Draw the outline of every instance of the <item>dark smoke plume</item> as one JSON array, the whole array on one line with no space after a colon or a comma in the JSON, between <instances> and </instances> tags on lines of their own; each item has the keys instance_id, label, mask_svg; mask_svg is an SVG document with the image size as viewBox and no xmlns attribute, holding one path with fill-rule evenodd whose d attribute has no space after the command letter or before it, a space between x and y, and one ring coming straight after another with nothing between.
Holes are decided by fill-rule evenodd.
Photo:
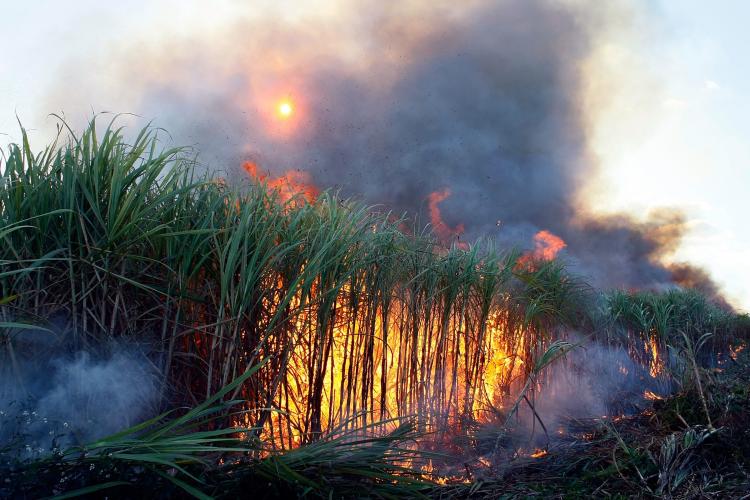
<instances>
[{"instance_id":1,"label":"dark smoke plume","mask_svg":"<svg viewBox=\"0 0 750 500\"><path fill-rule=\"evenodd\" d=\"M465 228L464 241L485 235L510 245L530 246L535 232L548 229L568 243L562 255L599 287L662 288L680 283L700 286L713 293L718 290L705 273L686 264L669 268L659 262L679 244L685 225L679 213L663 213L644 223L622 216L602 218L584 214L576 200L580 188L597 170L590 152L584 95L584 65L609 24L627 19L609 3L507 0L498 2L473 2L459 8L441 4L417 9L411 2L396 8L385 2L361 2L346 19L294 24L277 21L242 21L206 42L199 39L178 41L150 52L142 47L123 63L122 86L138 97L135 111L169 130L177 141L196 145L205 163L242 178L241 162L250 161L274 176L295 169L307 171L317 187L341 189L342 196L353 196L398 212L407 211L426 219L430 193L452 193L439 204L446 228ZM298 122L285 128L276 124L263 107L284 95L299 104Z\"/></svg>"}]
</instances>

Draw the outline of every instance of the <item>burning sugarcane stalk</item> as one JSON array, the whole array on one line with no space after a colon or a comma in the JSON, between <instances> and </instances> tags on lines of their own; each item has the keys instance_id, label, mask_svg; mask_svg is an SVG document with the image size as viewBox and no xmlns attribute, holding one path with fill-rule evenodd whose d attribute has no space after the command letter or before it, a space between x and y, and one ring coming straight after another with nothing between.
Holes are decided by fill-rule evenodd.
<instances>
[{"instance_id":1,"label":"burning sugarcane stalk","mask_svg":"<svg viewBox=\"0 0 750 500\"><path fill-rule=\"evenodd\" d=\"M6 353L15 357L22 327L52 330L77 348L137 339L155 346L147 359L156 365L159 391L172 409L193 407L209 412L203 401L239 407L195 424L211 444L200 443L189 463L196 467L226 438L233 452L257 460L301 456L335 442L339 448L376 442L389 458L391 442L409 441L402 454L383 465L390 473L409 462L408 478L420 463L422 450L465 452L470 440L480 461L491 463L506 450L540 459L550 453L553 427L541 406L555 395L544 390L573 367L574 335L583 333L593 344L626 353L626 358L605 357L615 381L635 380L638 396L657 394L650 386L673 369L666 347L682 337L687 323L696 331L709 325L717 333L688 342L691 374L701 384L700 361L724 349L731 359L742 354L737 339L738 320L690 292L597 294L554 257L566 243L550 232L540 233L531 252L500 251L490 246L446 245L428 232L413 235L402 230L401 220L325 193L317 195L299 177L265 178L249 167L254 182L243 190L197 174L179 149L157 153L155 132L145 130L129 145L118 130L110 127L100 137L93 126L61 148L34 156L26 146L12 148L4 166L0 199L4 220L2 258L3 313ZM522 407L529 411L532 430L539 424L548 442L542 447L515 443L505 434ZM441 474L439 460L432 457L428 473L451 479L464 474ZM708 400L698 385L708 426L713 429ZM169 429L145 436L178 438ZM450 229L433 210L437 229ZM444 191L434 199L434 208L449 195ZM167 475L184 473L171 462ZM162 416L136 431L162 423ZM19 321L36 317L37 326ZM43 318L62 318L52 326ZM695 317L702 310L710 320Z\"/></svg>"}]
</instances>

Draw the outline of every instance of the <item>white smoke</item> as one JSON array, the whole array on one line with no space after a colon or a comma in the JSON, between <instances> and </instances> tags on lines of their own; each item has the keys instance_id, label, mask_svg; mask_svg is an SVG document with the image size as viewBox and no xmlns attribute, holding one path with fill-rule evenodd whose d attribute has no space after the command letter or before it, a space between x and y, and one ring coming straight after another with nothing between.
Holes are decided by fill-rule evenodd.
<instances>
[{"instance_id":1,"label":"white smoke","mask_svg":"<svg viewBox=\"0 0 750 500\"><path fill-rule=\"evenodd\" d=\"M0 443L10 444L17 442L21 457L42 456L66 446L83 444L129 427L154 414L159 405L158 376L144 355L131 348L116 346L105 355L81 351L69 356L58 356L42 363L22 362L16 375L21 377L6 377L0 388Z\"/></svg>"}]
</instances>

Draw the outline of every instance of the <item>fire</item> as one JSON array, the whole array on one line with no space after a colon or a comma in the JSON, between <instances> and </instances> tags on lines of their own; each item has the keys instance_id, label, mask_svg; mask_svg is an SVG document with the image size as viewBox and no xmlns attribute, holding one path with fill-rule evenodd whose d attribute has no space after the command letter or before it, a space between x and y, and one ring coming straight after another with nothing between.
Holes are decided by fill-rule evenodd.
<instances>
[{"instance_id":1,"label":"fire","mask_svg":"<svg viewBox=\"0 0 750 500\"><path fill-rule=\"evenodd\" d=\"M534 254L536 259L546 261L550 261L554 259L561 250L567 246L563 239L546 230L542 230L537 233L534 238L535 246Z\"/></svg>"},{"instance_id":2,"label":"fire","mask_svg":"<svg viewBox=\"0 0 750 500\"><path fill-rule=\"evenodd\" d=\"M730 348L730 358L736 361L738 359L739 353L740 353L745 349L746 345L743 343L744 344L740 344L733 348Z\"/></svg>"},{"instance_id":3,"label":"fire","mask_svg":"<svg viewBox=\"0 0 750 500\"><path fill-rule=\"evenodd\" d=\"M318 188L314 185L308 172L296 170L290 170L279 177L271 177L268 173L259 172L259 168L255 163L247 161L242 164L242 168L252 178L260 182L265 182L271 191L277 191L280 201L284 203L300 196L309 203L316 199L320 192Z\"/></svg>"},{"instance_id":4,"label":"fire","mask_svg":"<svg viewBox=\"0 0 750 500\"><path fill-rule=\"evenodd\" d=\"M643 395L645 399L651 400L652 401L661 400L665 399L663 397L657 394L650 390L645 390Z\"/></svg>"},{"instance_id":5,"label":"fire","mask_svg":"<svg viewBox=\"0 0 750 500\"><path fill-rule=\"evenodd\" d=\"M336 428L352 429L387 421L373 429L385 432L395 427L402 415L419 415L427 430L439 429L444 433L461 432L462 421L490 422L518 392L533 361L533 348L540 334L515 315L511 303L495 304L483 314L482 310L450 309L439 324L434 316L427 320L433 305L421 310L414 298L424 300L413 288L404 289L404 294L394 294L387 302L350 300L371 293L365 280L353 279L342 284L333 298L335 305L326 311L324 301L309 300L332 284L317 280L309 291L298 291L285 308L294 313L270 342L277 342L279 365L265 375L272 392L263 396L262 407L274 409L259 423L251 411L234 423L239 427L261 427L263 437L277 449L289 449L311 442L319 436ZM265 286L281 293L293 278L271 275ZM527 456L536 459L549 455L546 449L536 449ZM254 392L242 393L249 403L260 398ZM269 316L276 314L273 300L269 298ZM262 348L261 354L273 353L273 344ZM328 314L331 320L323 327L321 322ZM249 170L257 176L257 167L247 166ZM646 343L649 352L656 344ZM242 333L243 343L249 334ZM602 419L618 418L604 415Z\"/></svg>"},{"instance_id":6,"label":"fire","mask_svg":"<svg viewBox=\"0 0 750 500\"><path fill-rule=\"evenodd\" d=\"M461 483L465 484L469 484L472 482L468 478L461 476L438 476L434 478L435 483L439 485L444 486L451 484L457 484Z\"/></svg>"},{"instance_id":7,"label":"fire","mask_svg":"<svg viewBox=\"0 0 750 500\"><path fill-rule=\"evenodd\" d=\"M658 341L655 335L651 335L648 340L644 344L645 351L650 355L649 368L649 373L652 378L655 378L662 374L665 368L665 363L660 354L660 349Z\"/></svg>"},{"instance_id":8,"label":"fire","mask_svg":"<svg viewBox=\"0 0 750 500\"><path fill-rule=\"evenodd\" d=\"M520 257L518 262L519 266L526 267L531 267L533 262L547 262L555 259L560 251L567 246L563 239L547 230L541 230L534 235L534 249Z\"/></svg>"},{"instance_id":9,"label":"fire","mask_svg":"<svg viewBox=\"0 0 750 500\"><path fill-rule=\"evenodd\" d=\"M375 431L386 431L397 426L402 415L418 415L425 430L460 431L465 422L489 422L500 414L525 382L534 363L536 349L545 332L524 320L510 295L494 296L477 308L460 299L443 311L441 298L413 283L393 291L373 290L369 270L348 277L324 276L291 294L281 310L277 307L297 276L269 273L258 287L270 292L260 300L263 312L258 321L267 326L279 316L273 335L258 347L251 330L238 333L243 352L272 357L268 366L258 373L259 380L243 388L242 397L248 401L248 408L264 408L261 417L250 411L234 423L239 427L258 427L271 446L281 449L295 448L335 429L351 430L378 423ZM291 171L275 177L261 171L257 163L245 162L242 166L249 176L268 185L284 201L299 198L310 201L319 192L305 172ZM449 227L442 219L439 204L451 195L449 188L429 195L430 216L439 238L455 237L463 231L463 226ZM536 247L530 258L552 260L566 243L548 231L540 231L534 238ZM661 363L656 340L643 344L649 359ZM196 347L207 357L211 342L197 335ZM539 448L529 455L537 459L547 455L549 451Z\"/></svg>"},{"instance_id":10,"label":"fire","mask_svg":"<svg viewBox=\"0 0 750 500\"><path fill-rule=\"evenodd\" d=\"M428 206L430 219L434 232L442 242L448 242L464 233L464 224L459 224L451 229L443 220L439 204L452 195L450 189L446 188L442 190L430 193L428 197Z\"/></svg>"},{"instance_id":11,"label":"fire","mask_svg":"<svg viewBox=\"0 0 750 500\"><path fill-rule=\"evenodd\" d=\"M343 298L366 293L367 289L348 283L340 289L341 303L336 305L334 326L321 332L318 326L321 303L306 303L302 294L295 295L288 308L299 311L286 331L295 341L288 352L286 364L271 406L281 411L268 413L263 436L279 448L294 448L346 422L346 429L406 415L418 414L425 418L426 425L444 429L458 429L464 415L485 422L491 415L490 408L502 408L503 401L517 390L522 382L533 334L509 314L509 310L493 312L488 317L471 319L471 324L484 323L487 329L478 336L456 334L466 328L467 316L459 311L448 316L444 327L421 321L422 313L395 297L386 310L381 305L371 310L347 303ZM424 333L415 338L405 326L416 321L423 325ZM244 420L235 422L239 428L257 425L250 413ZM381 430L386 431L397 425L395 421L383 425ZM276 287L284 287L284 280L279 277ZM318 293L317 283L311 293ZM363 336L372 340L361 342ZM485 383L472 384L477 379Z\"/></svg>"}]
</instances>

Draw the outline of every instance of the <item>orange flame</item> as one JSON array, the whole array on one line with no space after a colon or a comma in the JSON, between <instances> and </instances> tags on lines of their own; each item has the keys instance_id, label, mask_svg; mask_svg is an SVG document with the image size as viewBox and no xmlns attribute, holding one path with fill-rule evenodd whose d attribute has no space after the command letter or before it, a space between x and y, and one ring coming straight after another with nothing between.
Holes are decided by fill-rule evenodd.
<instances>
[{"instance_id":1,"label":"orange flame","mask_svg":"<svg viewBox=\"0 0 750 500\"><path fill-rule=\"evenodd\" d=\"M250 175L250 177L260 182L265 182L269 189L278 193L280 201L284 203L298 196L300 196L308 202L314 201L320 193L319 189L314 185L308 172L296 170L290 170L279 177L272 177L267 173L259 172L258 166L252 162L247 161L242 164L243 170Z\"/></svg>"},{"instance_id":2,"label":"orange flame","mask_svg":"<svg viewBox=\"0 0 750 500\"><path fill-rule=\"evenodd\" d=\"M435 233L442 242L448 242L464 233L464 224L459 224L453 228L449 227L443 220L439 204L451 196L451 190L445 187L443 190L430 193L428 197L428 206L431 224ZM465 247L465 242L458 246Z\"/></svg>"},{"instance_id":3,"label":"orange flame","mask_svg":"<svg viewBox=\"0 0 750 500\"><path fill-rule=\"evenodd\" d=\"M660 347L657 339L655 335L651 335L644 345L645 352L650 355L649 366L649 373L652 378L655 378L662 374L665 368L665 363L660 352Z\"/></svg>"},{"instance_id":4,"label":"orange flame","mask_svg":"<svg viewBox=\"0 0 750 500\"><path fill-rule=\"evenodd\" d=\"M739 353L740 353L745 349L746 345L744 343L732 348L730 348L730 358L736 361L738 359Z\"/></svg>"},{"instance_id":5,"label":"orange flame","mask_svg":"<svg viewBox=\"0 0 750 500\"><path fill-rule=\"evenodd\" d=\"M547 230L541 230L534 235L534 250L526 253L519 259L518 264L523 267L532 267L532 262L548 262L556 258L559 252L568 245L563 239Z\"/></svg>"},{"instance_id":6,"label":"orange flame","mask_svg":"<svg viewBox=\"0 0 750 500\"><path fill-rule=\"evenodd\" d=\"M467 415L478 422L490 422L519 389L531 367L539 333L515 317L512 306L498 305L483 312L473 312L453 306L441 323L423 320L425 310L412 307L410 289L371 306L361 307L367 301L350 297L363 297L372 290L362 280L355 279L341 283L336 294L335 306L327 311L321 301L313 300L328 283L322 280L313 283L309 292L298 290L288 302L288 315L270 342L259 350L263 355L275 354L273 364L262 371L258 382L246 386L242 393L249 405L263 397L264 407L281 409L270 413L259 423L250 412L234 421L238 427L260 426L262 437L280 448L292 448L311 441L344 423L346 429L382 421L377 428L384 431L394 427L400 415L420 415L426 419L425 428L460 429ZM257 164L246 161L242 166L251 178L263 182L286 200L300 195L311 201L318 192L306 173L292 170L276 178L260 170ZM267 310L262 321L268 321L277 314L278 298L289 289L290 276L272 273L264 279L262 287L272 292L264 299ZM439 204L450 196L450 189L444 189L429 195L430 216L437 235L446 239L462 233L463 226L449 227L442 219ZM563 240L548 231L541 231L534 237L535 247L527 259L552 260L565 245ZM211 343L196 333L195 347L207 358ZM659 359L656 341L642 346L654 359ZM239 334L243 345L253 346L250 331ZM528 455L534 459L547 456L547 450L537 449ZM271 397L259 392L263 383L272 389ZM452 476L443 476L446 481L453 481ZM522 454L532 452L527 447Z\"/></svg>"},{"instance_id":7,"label":"orange flame","mask_svg":"<svg viewBox=\"0 0 750 500\"><path fill-rule=\"evenodd\" d=\"M643 396L646 399L653 401L659 400L663 400L664 398L650 390L645 390Z\"/></svg>"}]
</instances>

